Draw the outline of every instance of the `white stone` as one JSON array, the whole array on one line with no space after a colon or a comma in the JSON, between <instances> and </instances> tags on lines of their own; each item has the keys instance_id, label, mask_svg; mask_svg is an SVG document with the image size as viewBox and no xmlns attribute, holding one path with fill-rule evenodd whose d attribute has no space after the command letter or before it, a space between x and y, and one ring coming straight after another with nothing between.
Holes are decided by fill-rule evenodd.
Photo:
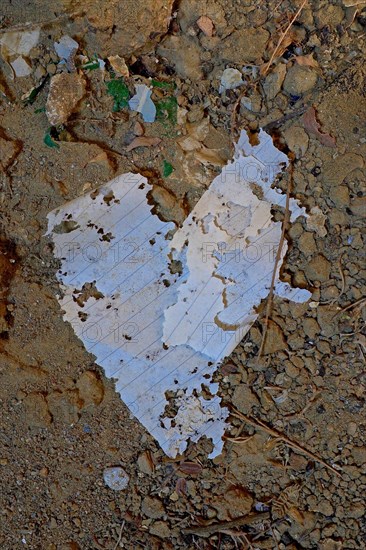
<instances>
[{"instance_id":1,"label":"white stone","mask_svg":"<svg viewBox=\"0 0 366 550\"><path fill-rule=\"evenodd\" d=\"M220 83L219 94L226 90L236 88L245 83L242 79L242 74L239 70L232 68L226 68L223 72L221 79L221 85Z\"/></svg>"},{"instance_id":2,"label":"white stone","mask_svg":"<svg viewBox=\"0 0 366 550\"><path fill-rule=\"evenodd\" d=\"M129 476L122 467L109 467L104 470L103 475L104 480L106 484L110 488L115 491L120 491L126 489L128 485L129 481Z\"/></svg>"}]
</instances>

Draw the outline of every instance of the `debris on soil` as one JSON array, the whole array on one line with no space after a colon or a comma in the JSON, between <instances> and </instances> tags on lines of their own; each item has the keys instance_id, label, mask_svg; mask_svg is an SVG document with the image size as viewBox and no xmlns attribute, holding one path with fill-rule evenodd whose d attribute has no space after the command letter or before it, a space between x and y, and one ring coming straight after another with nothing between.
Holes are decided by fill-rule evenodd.
<instances>
[{"instance_id":1,"label":"debris on soil","mask_svg":"<svg viewBox=\"0 0 366 550\"><path fill-rule=\"evenodd\" d=\"M126 64L125 59L121 58L118 54L113 56L108 56L108 60L117 78L122 77L127 78L130 76L128 67Z\"/></svg>"},{"instance_id":2,"label":"debris on soil","mask_svg":"<svg viewBox=\"0 0 366 550\"><path fill-rule=\"evenodd\" d=\"M201 16L197 21L197 25L199 28L206 36L211 37L213 36L214 26L214 25L211 19L207 16Z\"/></svg>"},{"instance_id":3,"label":"debris on soil","mask_svg":"<svg viewBox=\"0 0 366 550\"><path fill-rule=\"evenodd\" d=\"M129 481L129 477L125 470L121 467L109 467L104 470L103 475L104 480L106 484L110 488L115 491L121 491L127 488Z\"/></svg>"},{"instance_id":4,"label":"debris on soil","mask_svg":"<svg viewBox=\"0 0 366 550\"><path fill-rule=\"evenodd\" d=\"M299 55L294 57L295 62L299 65L311 67L315 68L319 66L318 62L313 58L313 54L307 54L309 55L301 56Z\"/></svg>"},{"instance_id":5,"label":"debris on soil","mask_svg":"<svg viewBox=\"0 0 366 550\"><path fill-rule=\"evenodd\" d=\"M156 214L148 215L151 186L139 175L126 174L110 182L94 194L81 197L49 214L49 228L63 264L60 280L66 290L61 302L66 318L108 375L117 379L117 389L133 413L159 442L166 454L173 456L184 451L189 437L196 442L203 434L213 439L214 449L210 456L216 456L221 451L226 409L220 407L216 395L217 385L208 381L225 356L230 354L258 317L256 308L267 295L271 280L275 277L274 289L277 294L300 303L309 299L311 293L304 289L292 289L290 285L279 280L280 260L273 274L271 247L278 245L282 233L281 222L271 222L271 206L289 204L292 222L306 213L294 199L289 199L271 186L276 176L288 162L287 157L275 148L269 135L261 130L257 146L251 146L247 133L243 132L237 145L234 172L230 162L211 185L171 240L167 240L168 233L174 231L174 223L163 224ZM60 224L74 221L73 234L80 250L95 239L102 256L91 266L85 263L85 257L80 255L69 264L62 251L67 244L68 235L54 231ZM128 249L128 241L124 244L122 235L131 233L133 222L137 228L148 221L147 230L135 234L133 263L110 266L107 258L118 221L119 242ZM90 267L101 294L86 307L75 299L75 289L90 285ZM159 138L141 136L135 138L127 150L160 142ZM86 336L85 327L97 322L103 335L91 341ZM198 374L184 382L185 373L193 356ZM165 415L169 391L176 410L173 419ZM182 263L184 274L171 274L169 267L171 260ZM117 341L112 326L118 310L120 329ZM261 251L254 263L250 258L250 248ZM149 351L142 356L139 335L144 332L143 344ZM261 199L252 191L252 179L261 190ZM130 279L131 283L123 285L123 308L120 297L121 281ZM233 246L238 256L236 263L229 262ZM202 382L209 388L209 396L202 392ZM284 348L282 341L280 347L268 349L266 354ZM131 196L127 203L120 198L127 193ZM280 259L286 254L286 247L281 247ZM141 307L145 300L154 308ZM151 322L145 327L147 317Z\"/></svg>"},{"instance_id":6,"label":"debris on soil","mask_svg":"<svg viewBox=\"0 0 366 550\"><path fill-rule=\"evenodd\" d=\"M276 45L268 62L262 65L261 70L261 75L266 75L271 68L272 64L275 60L283 55L286 50L292 43L296 41L296 32L293 26L296 20L301 13L305 5L307 0L303 0L300 6L288 23L286 27L279 37Z\"/></svg>"},{"instance_id":7,"label":"debris on soil","mask_svg":"<svg viewBox=\"0 0 366 550\"><path fill-rule=\"evenodd\" d=\"M177 124L177 118L178 106L176 97L170 96L160 100L155 103L156 109L156 120L163 123L167 128L171 127Z\"/></svg>"},{"instance_id":8,"label":"debris on soil","mask_svg":"<svg viewBox=\"0 0 366 550\"><path fill-rule=\"evenodd\" d=\"M238 70L233 68L228 68L223 71L220 84L219 93L221 93L226 90L234 89L244 84L243 77L242 73Z\"/></svg>"},{"instance_id":9,"label":"debris on soil","mask_svg":"<svg viewBox=\"0 0 366 550\"><path fill-rule=\"evenodd\" d=\"M130 109L138 112L142 114L143 120L146 122L153 123L155 119L156 115L156 108L151 98L152 91L145 85L136 84L136 93L128 102Z\"/></svg>"},{"instance_id":10,"label":"debris on soil","mask_svg":"<svg viewBox=\"0 0 366 550\"><path fill-rule=\"evenodd\" d=\"M46 112L48 119L52 126L57 126L65 123L78 106L80 102L84 97L86 92L86 83L84 77L78 73L64 73L53 75L50 82L50 88L48 94L46 106Z\"/></svg>"},{"instance_id":11,"label":"debris on soil","mask_svg":"<svg viewBox=\"0 0 366 550\"><path fill-rule=\"evenodd\" d=\"M69 66L74 67L74 58L79 46L78 42L77 42L68 35L63 35L59 41L54 43L54 47L57 54L61 61L65 62Z\"/></svg>"},{"instance_id":12,"label":"debris on soil","mask_svg":"<svg viewBox=\"0 0 366 550\"><path fill-rule=\"evenodd\" d=\"M128 107L128 102L130 95L129 89L122 78L112 79L106 83L107 90L109 95L111 95L114 99L113 111L116 112L124 108Z\"/></svg>"},{"instance_id":13,"label":"debris on soil","mask_svg":"<svg viewBox=\"0 0 366 550\"><path fill-rule=\"evenodd\" d=\"M51 134L52 128L50 128L45 134L43 141L44 141L44 144L51 148L60 148L60 145L55 141L54 140Z\"/></svg>"},{"instance_id":14,"label":"debris on soil","mask_svg":"<svg viewBox=\"0 0 366 550\"><path fill-rule=\"evenodd\" d=\"M173 165L166 160L164 158L163 165L163 177L166 178L170 176L173 173L174 169Z\"/></svg>"},{"instance_id":15,"label":"debris on soil","mask_svg":"<svg viewBox=\"0 0 366 550\"><path fill-rule=\"evenodd\" d=\"M225 0L108 0L50 0L45 11L38 1L2 0L0 19L0 386L1 548L59 550L213 549L264 548L271 550L364 548L366 468L365 391L365 274L362 253L365 247L363 231L365 147L365 0L333 0L329 2L229 2ZM285 228L283 252L277 237L260 247L266 228L241 246L245 222L258 213L230 196L230 203L198 219L217 176L231 189L231 179L244 178L261 205L270 203L262 222ZM261 127L291 162L281 167L272 185L278 199L296 198L307 210L290 224L288 206L266 200L258 179L273 168L244 165L235 146L242 131L248 132L252 149L259 142ZM253 292L269 272L283 283L280 297L269 288L254 309L257 319L244 337L231 326L218 327L234 293L252 275ZM186 314L182 322L193 329L192 344L222 338L221 347L235 339L235 349L220 363L186 344L184 358L177 360L175 343L168 347L163 338L165 316L176 303ZM59 73L79 73L85 80L85 96L65 123L51 127L45 112L50 79ZM198 314L190 295L184 311L184 286L194 278L192 257L199 257L203 269L217 261L214 283L226 292L219 294L220 313L203 326L215 296L207 296ZM155 122L147 122L127 105L138 85L147 85L156 108ZM130 480L125 490L114 491L103 481L103 470L122 466ZM8 50L6 35L29 33L39 35L30 51ZM54 228L60 247L45 236L48 212L58 209L66 215ZM72 205L86 193L96 210L75 213ZM132 171L120 195L105 182ZM155 145L125 149L139 136L161 140ZM294 288L313 292L310 302L290 301ZM190 234L183 252L171 249L182 230ZM202 230L206 238L201 257L194 242ZM305 127L303 113L314 107L311 129ZM220 268L234 271L239 282L221 276ZM185 448L184 453L170 459L163 451ZM158 281L155 293L142 290L152 280ZM225 416L234 407L248 419ZM121 220L113 218L119 204L125 204ZM155 329L156 345L144 336ZM225 76L227 68L233 73L233 87ZM214 227L224 239L211 238ZM332 147L322 144L323 131ZM81 261L85 275L74 269ZM267 254L267 273L261 272ZM57 52L65 41L68 51Z\"/></svg>"},{"instance_id":16,"label":"debris on soil","mask_svg":"<svg viewBox=\"0 0 366 550\"><path fill-rule=\"evenodd\" d=\"M3 32L2 36L0 36L1 54L4 59L12 68L16 77L21 77L28 76L32 70L27 60L31 51L38 43L40 35L40 29L38 28L28 31L13 31Z\"/></svg>"},{"instance_id":17,"label":"debris on soil","mask_svg":"<svg viewBox=\"0 0 366 550\"><path fill-rule=\"evenodd\" d=\"M25 77L30 75L32 71L31 67L23 57L20 56L10 62L10 64L13 70L16 77Z\"/></svg>"},{"instance_id":18,"label":"debris on soil","mask_svg":"<svg viewBox=\"0 0 366 550\"><path fill-rule=\"evenodd\" d=\"M323 145L328 147L332 147L332 148L336 146L336 139L328 134L320 132L320 125L316 118L316 111L314 107L311 107L304 113L303 118L304 126L308 133L315 136Z\"/></svg>"},{"instance_id":19,"label":"debris on soil","mask_svg":"<svg viewBox=\"0 0 366 550\"><path fill-rule=\"evenodd\" d=\"M126 151L129 152L139 147L152 147L156 146L160 144L162 140L160 138L156 137L143 136L139 136L135 138L134 138L132 142L126 147Z\"/></svg>"}]
</instances>

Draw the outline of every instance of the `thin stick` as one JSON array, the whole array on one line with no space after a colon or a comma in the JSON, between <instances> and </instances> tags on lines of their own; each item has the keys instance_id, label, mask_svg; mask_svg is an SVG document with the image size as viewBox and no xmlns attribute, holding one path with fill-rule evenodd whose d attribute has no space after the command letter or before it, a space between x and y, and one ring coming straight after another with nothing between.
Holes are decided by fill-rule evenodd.
<instances>
[{"instance_id":1,"label":"thin stick","mask_svg":"<svg viewBox=\"0 0 366 550\"><path fill-rule=\"evenodd\" d=\"M235 143L235 137L234 133L236 129L237 123L237 119L238 109L240 105L242 99L250 88L255 84L251 83L244 87L244 88L240 93L236 101L235 101L231 115L231 122L230 120L231 128L231 136L233 144Z\"/></svg>"},{"instance_id":2,"label":"thin stick","mask_svg":"<svg viewBox=\"0 0 366 550\"><path fill-rule=\"evenodd\" d=\"M282 0L280 0L274 8L270 14L268 20L271 20L274 15L282 3Z\"/></svg>"},{"instance_id":3,"label":"thin stick","mask_svg":"<svg viewBox=\"0 0 366 550\"><path fill-rule=\"evenodd\" d=\"M270 519L270 515L267 511L262 513L252 514L238 518L232 521L227 522L215 523L210 525L204 526L193 526L186 528L182 530L183 534L195 534L199 536L208 537L213 534L219 532L238 527L245 525L249 525L254 523L258 521L262 521Z\"/></svg>"},{"instance_id":4,"label":"thin stick","mask_svg":"<svg viewBox=\"0 0 366 550\"><path fill-rule=\"evenodd\" d=\"M34 23L29 22L24 24L21 24L10 27L5 27L0 30L0 34L3 34L11 32L18 32L25 31L41 27L41 28L54 25L58 23L64 19L74 19L81 16L85 15L86 11L84 9L79 11L75 12L68 14L69 13L64 13L55 18L51 19L47 21Z\"/></svg>"},{"instance_id":5,"label":"thin stick","mask_svg":"<svg viewBox=\"0 0 366 550\"><path fill-rule=\"evenodd\" d=\"M287 186L286 197L285 211L280 240L276 255L274 268L273 270L270 289L268 297L263 333L260 348L258 354L258 360L259 360L263 352L267 334L269 317L271 312L273 301L274 289L278 266L280 261L285 238L285 234L289 223L290 217L290 212L289 208L290 200L290 192L293 175L293 166L291 165L290 179Z\"/></svg>"},{"instance_id":6,"label":"thin stick","mask_svg":"<svg viewBox=\"0 0 366 550\"><path fill-rule=\"evenodd\" d=\"M364 301L366 305L366 297L365 297L358 299L356 302L352 303L345 307L335 314L333 318L336 317L342 313L362 304Z\"/></svg>"},{"instance_id":7,"label":"thin stick","mask_svg":"<svg viewBox=\"0 0 366 550\"><path fill-rule=\"evenodd\" d=\"M286 122L294 118L302 115L308 108L308 106L304 106L294 111L283 116L278 119L267 124L262 127L262 129L266 131L267 133L273 129L278 128Z\"/></svg>"},{"instance_id":8,"label":"thin stick","mask_svg":"<svg viewBox=\"0 0 366 550\"><path fill-rule=\"evenodd\" d=\"M310 458L321 464L328 469L340 477L340 473L322 459L310 451L309 451L299 444L293 441L283 434L272 428L271 428L261 420L255 419L243 414L236 410L232 410L231 414L237 418L243 420L254 427L261 429L266 432L282 441L287 445L292 448L304 454Z\"/></svg>"},{"instance_id":9,"label":"thin stick","mask_svg":"<svg viewBox=\"0 0 366 550\"><path fill-rule=\"evenodd\" d=\"M221 533L231 537L233 540L236 547L237 549L238 547L236 542L236 538L237 539L242 543L244 539L245 544L247 545L246 550L253 550L254 548L250 543L249 539L246 536L244 532L239 532L231 530L227 529L229 530L223 530L219 532Z\"/></svg>"},{"instance_id":10,"label":"thin stick","mask_svg":"<svg viewBox=\"0 0 366 550\"><path fill-rule=\"evenodd\" d=\"M276 550L279 550L279 546L278 545L277 540L273 531L273 529L274 528L270 527L270 531L273 541L275 542Z\"/></svg>"},{"instance_id":11,"label":"thin stick","mask_svg":"<svg viewBox=\"0 0 366 550\"><path fill-rule=\"evenodd\" d=\"M339 259L338 262L338 266L339 272L341 277L342 285L339 295L328 303L331 305L332 305L338 301L343 294L345 290L346 286L346 283L344 273L342 267L342 262L343 254L342 254Z\"/></svg>"},{"instance_id":12,"label":"thin stick","mask_svg":"<svg viewBox=\"0 0 366 550\"><path fill-rule=\"evenodd\" d=\"M262 74L264 76L266 75L269 69L272 64L275 57L285 37L289 31L293 24L300 14L307 0L303 0L303 1L297 12L295 14L288 25L286 29L282 34L278 43L268 63L265 64Z\"/></svg>"},{"instance_id":13,"label":"thin stick","mask_svg":"<svg viewBox=\"0 0 366 550\"><path fill-rule=\"evenodd\" d=\"M244 539L246 543L248 546L248 550L252 550L254 548L245 534L246 533L242 533L241 535Z\"/></svg>"},{"instance_id":14,"label":"thin stick","mask_svg":"<svg viewBox=\"0 0 366 550\"><path fill-rule=\"evenodd\" d=\"M114 550L117 550L122 538L122 534L125 524L125 520L123 520L120 530L119 536L116 544L114 548Z\"/></svg>"},{"instance_id":15,"label":"thin stick","mask_svg":"<svg viewBox=\"0 0 366 550\"><path fill-rule=\"evenodd\" d=\"M316 402L322 393L318 391L314 392L309 401L304 407L303 409L298 412L293 413L284 415L287 419L297 417L303 417L306 411L311 407L315 400Z\"/></svg>"},{"instance_id":16,"label":"thin stick","mask_svg":"<svg viewBox=\"0 0 366 550\"><path fill-rule=\"evenodd\" d=\"M255 435L251 435L246 437L245 436L241 437L231 437L229 436L223 437L224 440L230 442L230 443L239 444L245 443L252 439L254 436Z\"/></svg>"}]
</instances>

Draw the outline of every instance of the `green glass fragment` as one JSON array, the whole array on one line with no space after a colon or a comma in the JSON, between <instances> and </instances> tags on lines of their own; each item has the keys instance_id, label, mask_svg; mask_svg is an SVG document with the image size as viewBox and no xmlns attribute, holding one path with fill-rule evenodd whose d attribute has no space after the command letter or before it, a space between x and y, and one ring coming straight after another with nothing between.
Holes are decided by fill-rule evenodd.
<instances>
[{"instance_id":1,"label":"green glass fragment","mask_svg":"<svg viewBox=\"0 0 366 550\"><path fill-rule=\"evenodd\" d=\"M177 122L177 115L178 105L176 97L173 96L162 99L155 103L156 107L156 120L166 124L175 125Z\"/></svg>"},{"instance_id":2,"label":"green glass fragment","mask_svg":"<svg viewBox=\"0 0 366 550\"><path fill-rule=\"evenodd\" d=\"M113 111L115 112L120 110L123 108L128 107L128 99L130 98L130 94L128 88L121 78L110 80L110 81L106 83L108 94L114 98L114 102Z\"/></svg>"},{"instance_id":3,"label":"green glass fragment","mask_svg":"<svg viewBox=\"0 0 366 550\"><path fill-rule=\"evenodd\" d=\"M174 89L176 88L176 84L174 82L172 83L167 82L163 81L159 81L154 79L151 80L151 85L154 87L164 89Z\"/></svg>"},{"instance_id":4,"label":"green glass fragment","mask_svg":"<svg viewBox=\"0 0 366 550\"><path fill-rule=\"evenodd\" d=\"M163 177L166 178L170 176L173 172L174 171L174 167L169 162L164 159L163 164Z\"/></svg>"},{"instance_id":5,"label":"green glass fragment","mask_svg":"<svg viewBox=\"0 0 366 550\"><path fill-rule=\"evenodd\" d=\"M83 69L88 70L94 70L100 68L100 66L99 61L90 61L80 67Z\"/></svg>"},{"instance_id":6,"label":"green glass fragment","mask_svg":"<svg viewBox=\"0 0 366 550\"><path fill-rule=\"evenodd\" d=\"M50 134L51 129L49 129L46 133L43 140L46 146L53 148L60 148L59 144L52 139L51 132Z\"/></svg>"}]
</instances>

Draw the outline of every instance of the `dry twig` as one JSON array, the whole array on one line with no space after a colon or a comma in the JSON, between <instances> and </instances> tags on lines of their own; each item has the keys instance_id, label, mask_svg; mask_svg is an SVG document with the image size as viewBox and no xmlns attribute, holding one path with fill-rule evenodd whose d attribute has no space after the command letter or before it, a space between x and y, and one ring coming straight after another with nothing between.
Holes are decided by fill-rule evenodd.
<instances>
[{"instance_id":1,"label":"dry twig","mask_svg":"<svg viewBox=\"0 0 366 550\"><path fill-rule=\"evenodd\" d=\"M266 432L272 436L282 441L291 448L296 450L304 454L308 457L321 464L328 469L340 477L340 473L334 468L328 464L322 459L310 451L306 449L300 444L293 441L283 434L274 429L270 427L262 421L257 419L252 418L236 410L232 410L231 413L235 417L245 421L246 422L251 425Z\"/></svg>"},{"instance_id":2,"label":"dry twig","mask_svg":"<svg viewBox=\"0 0 366 550\"><path fill-rule=\"evenodd\" d=\"M220 531L221 533L231 537L234 542L236 548L238 548L238 546L236 540L237 538L242 544L246 544L246 547L242 546L247 550L254 550L254 548L247 537L244 532L237 531L231 530L227 529L229 530L224 530Z\"/></svg>"},{"instance_id":3,"label":"dry twig","mask_svg":"<svg viewBox=\"0 0 366 550\"><path fill-rule=\"evenodd\" d=\"M271 56L270 60L264 66L262 70L262 76L265 76L268 72L271 66L276 55L279 50L282 43L295 21L299 16L306 3L307 0L303 0L303 1L299 8L289 23L287 27L283 33L281 35L278 43Z\"/></svg>"},{"instance_id":4,"label":"dry twig","mask_svg":"<svg viewBox=\"0 0 366 550\"><path fill-rule=\"evenodd\" d=\"M272 276L270 289L267 302L266 314L264 322L264 326L261 344L258 354L258 361L262 354L264 347L266 339L267 334L269 317L271 312L273 301L275 282L278 266L280 261L285 238L285 234L290 220L290 211L289 207L290 201L290 193L292 185L293 173L293 165L291 164L290 176L287 188L286 194L286 198L285 211L280 240L277 251Z\"/></svg>"},{"instance_id":5,"label":"dry twig","mask_svg":"<svg viewBox=\"0 0 366 550\"><path fill-rule=\"evenodd\" d=\"M235 132L237 125L237 115L240 104L242 99L246 94L249 88L255 84L253 83L252 83L247 86L245 86L243 90L240 93L233 107L233 109L231 115L231 136L233 144L235 143Z\"/></svg>"},{"instance_id":6,"label":"dry twig","mask_svg":"<svg viewBox=\"0 0 366 550\"><path fill-rule=\"evenodd\" d=\"M18 32L29 31L33 29L41 27L41 28L46 27L52 26L61 23L59 22L67 19L72 20L76 19L77 17L81 17L85 15L86 11L85 10L81 10L76 12L70 13L64 13L54 18L47 21L34 23L29 22L9 27L5 27L0 29L0 34L3 34L11 32Z\"/></svg>"},{"instance_id":7,"label":"dry twig","mask_svg":"<svg viewBox=\"0 0 366 550\"><path fill-rule=\"evenodd\" d=\"M366 297L363 297L343 308L338 312L335 314L333 318L338 316L346 311L347 311L356 307L362 308L364 304L365 306L366 304Z\"/></svg>"},{"instance_id":8,"label":"dry twig","mask_svg":"<svg viewBox=\"0 0 366 550\"><path fill-rule=\"evenodd\" d=\"M341 278L342 284L341 290L338 296L339 297L337 297L330 301L330 305L332 305L340 299L344 292L346 287L346 283L344 274L342 266L342 262L343 254L342 254L339 259L338 262L338 267Z\"/></svg>"},{"instance_id":9,"label":"dry twig","mask_svg":"<svg viewBox=\"0 0 366 550\"><path fill-rule=\"evenodd\" d=\"M114 550L118 550L117 549L121 541L122 537L123 530L125 525L125 520L124 520L121 525L119 536L116 544L114 548Z\"/></svg>"},{"instance_id":10,"label":"dry twig","mask_svg":"<svg viewBox=\"0 0 366 550\"><path fill-rule=\"evenodd\" d=\"M282 126L287 121L300 116L304 114L308 107L304 106L300 108L281 117L280 118L268 123L269 124L264 125L262 129L266 131L267 133Z\"/></svg>"},{"instance_id":11,"label":"dry twig","mask_svg":"<svg viewBox=\"0 0 366 550\"><path fill-rule=\"evenodd\" d=\"M258 521L268 520L270 516L269 512L264 512L262 513L253 514L241 517L229 522L214 523L210 525L202 526L197 525L186 528L182 530L183 534L187 535L188 534L197 535L205 537L208 537L215 533L220 532L226 531L236 527L240 527L246 525L250 525Z\"/></svg>"},{"instance_id":12,"label":"dry twig","mask_svg":"<svg viewBox=\"0 0 366 550\"><path fill-rule=\"evenodd\" d=\"M310 398L308 402L304 407L303 409L297 412L284 415L287 419L293 418L296 417L303 417L306 411L312 406L314 402L318 401L321 395L321 391L315 391L313 386L313 394Z\"/></svg>"}]
</instances>

